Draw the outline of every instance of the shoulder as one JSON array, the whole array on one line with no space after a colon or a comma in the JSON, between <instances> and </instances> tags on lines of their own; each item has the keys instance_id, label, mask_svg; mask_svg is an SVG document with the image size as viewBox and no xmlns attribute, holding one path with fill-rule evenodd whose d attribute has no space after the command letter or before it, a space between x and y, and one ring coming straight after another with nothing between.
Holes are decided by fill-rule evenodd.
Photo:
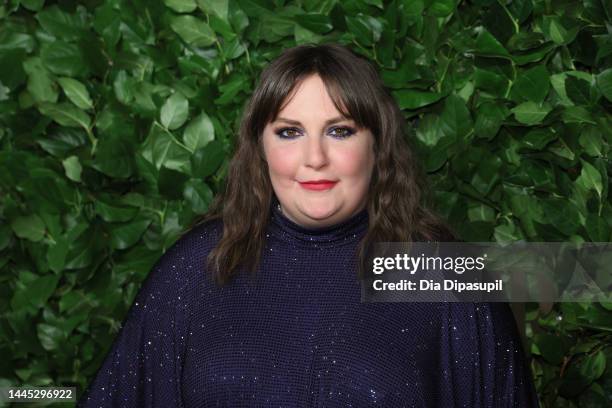
<instances>
[{"instance_id":1,"label":"shoulder","mask_svg":"<svg viewBox=\"0 0 612 408\"><path fill-rule=\"evenodd\" d=\"M194 257L201 257L205 251L207 253L216 245L222 234L223 230L222 220L218 219L214 219L196 224L183 231L174 243L166 252L169 255L176 255Z\"/></svg>"},{"instance_id":2,"label":"shoulder","mask_svg":"<svg viewBox=\"0 0 612 408\"><path fill-rule=\"evenodd\" d=\"M500 341L519 341L519 336L518 327L513 313L508 303L498 302L455 302L449 304L449 316L454 325L465 326L469 326L470 329Z\"/></svg>"},{"instance_id":3,"label":"shoulder","mask_svg":"<svg viewBox=\"0 0 612 408\"><path fill-rule=\"evenodd\" d=\"M165 252L157 260L149 274L143 286L149 291L154 290L159 292L168 291L175 291L182 292L188 287L198 286L197 283L204 282L205 274L205 265L208 254L216 245L222 234L222 224L220 220L213 220L190 227L183 232Z\"/></svg>"},{"instance_id":4,"label":"shoulder","mask_svg":"<svg viewBox=\"0 0 612 408\"><path fill-rule=\"evenodd\" d=\"M186 267L196 263L198 264L205 260L209 253L216 245L221 237L223 230L222 221L217 219L204 222L191 226L180 235L176 240L164 253L160 259L160 263L166 265L171 262L182 267Z\"/></svg>"}]
</instances>

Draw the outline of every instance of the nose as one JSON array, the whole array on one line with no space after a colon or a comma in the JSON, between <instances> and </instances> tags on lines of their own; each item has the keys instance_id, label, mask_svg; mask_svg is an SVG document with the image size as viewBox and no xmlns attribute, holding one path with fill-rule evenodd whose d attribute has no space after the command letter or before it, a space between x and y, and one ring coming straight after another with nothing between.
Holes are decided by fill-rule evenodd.
<instances>
[{"instance_id":1,"label":"nose","mask_svg":"<svg viewBox=\"0 0 612 408\"><path fill-rule=\"evenodd\" d=\"M305 148L306 149L305 156L305 164L310 167L315 168L319 168L327 164L328 159L323 140L324 138L317 136L309 136L305 138L307 141Z\"/></svg>"}]
</instances>

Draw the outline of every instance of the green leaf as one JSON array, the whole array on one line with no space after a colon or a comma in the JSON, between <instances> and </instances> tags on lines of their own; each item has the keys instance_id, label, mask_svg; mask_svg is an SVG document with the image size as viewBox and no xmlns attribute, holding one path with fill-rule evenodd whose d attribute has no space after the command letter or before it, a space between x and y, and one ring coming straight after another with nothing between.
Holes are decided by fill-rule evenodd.
<instances>
[{"instance_id":1,"label":"green leaf","mask_svg":"<svg viewBox=\"0 0 612 408\"><path fill-rule=\"evenodd\" d=\"M593 355L587 355L581 360L572 362L569 366L559 388L559 394L567 398L575 397L579 395L597 379L602 375L605 370L606 364L605 354L601 350Z\"/></svg>"},{"instance_id":2,"label":"green leaf","mask_svg":"<svg viewBox=\"0 0 612 408\"><path fill-rule=\"evenodd\" d=\"M53 103L57 101L59 93L47 69L44 67L41 59L37 57L32 57L23 61L23 69L28 75L28 81L27 88L30 93L36 102L51 102Z\"/></svg>"},{"instance_id":3,"label":"green leaf","mask_svg":"<svg viewBox=\"0 0 612 408\"><path fill-rule=\"evenodd\" d=\"M208 0L197 0L198 5L205 13L209 14L213 14L225 21L230 21L228 20L229 4L229 0L216 0L212 1ZM244 14L240 8L233 8L234 14L240 13Z\"/></svg>"},{"instance_id":4,"label":"green leaf","mask_svg":"<svg viewBox=\"0 0 612 408\"><path fill-rule=\"evenodd\" d=\"M142 148L142 155L159 170L162 166L179 171L187 174L191 174L190 162L191 152L180 144L171 132L161 127L158 123L154 123L148 136Z\"/></svg>"},{"instance_id":5,"label":"green leaf","mask_svg":"<svg viewBox=\"0 0 612 408\"><path fill-rule=\"evenodd\" d=\"M297 23L301 26L315 33L322 34L329 32L333 27L331 21L329 17L318 13L306 13L302 14L299 14L294 17Z\"/></svg>"},{"instance_id":6,"label":"green leaf","mask_svg":"<svg viewBox=\"0 0 612 408\"><path fill-rule=\"evenodd\" d=\"M494 57L501 57L510 58L511 56L501 43L490 33L485 29L483 28L480 32L476 40L476 52L478 55Z\"/></svg>"},{"instance_id":7,"label":"green leaf","mask_svg":"<svg viewBox=\"0 0 612 408\"><path fill-rule=\"evenodd\" d=\"M104 221L109 222L124 222L129 221L135 217L138 212L138 209L134 207L118 206L105 202L102 198L98 197L94 202L95 209L95 213L99 215Z\"/></svg>"},{"instance_id":8,"label":"green leaf","mask_svg":"<svg viewBox=\"0 0 612 408\"><path fill-rule=\"evenodd\" d=\"M541 150L552 141L558 138L558 135L554 133L551 128L538 128L531 130L520 140L521 144L525 146L530 149Z\"/></svg>"},{"instance_id":9,"label":"green leaf","mask_svg":"<svg viewBox=\"0 0 612 408\"><path fill-rule=\"evenodd\" d=\"M149 226L151 224L151 220L147 218L140 218L125 224L112 226L110 233L111 236L110 241L111 247L117 249L125 249L130 247L136 243Z\"/></svg>"},{"instance_id":10,"label":"green leaf","mask_svg":"<svg viewBox=\"0 0 612 408\"><path fill-rule=\"evenodd\" d=\"M497 102L486 102L479 106L474 131L477 137L489 139L495 137L501 127L503 122L510 113L510 111L503 105Z\"/></svg>"},{"instance_id":11,"label":"green leaf","mask_svg":"<svg viewBox=\"0 0 612 408\"><path fill-rule=\"evenodd\" d=\"M17 216L11 223L11 227L16 236L22 239L27 239L36 242L40 241L45 236L45 225L41 218L35 214L27 216Z\"/></svg>"},{"instance_id":12,"label":"green leaf","mask_svg":"<svg viewBox=\"0 0 612 408\"><path fill-rule=\"evenodd\" d=\"M596 79L597 85L599 89L604 96L608 101L612 102L612 68L608 68L597 75Z\"/></svg>"},{"instance_id":13,"label":"green leaf","mask_svg":"<svg viewBox=\"0 0 612 408\"><path fill-rule=\"evenodd\" d=\"M154 115L157 110L157 106L153 100L153 92L158 92L159 88L147 82L139 82L134 84L134 110L144 116L150 116Z\"/></svg>"},{"instance_id":14,"label":"green leaf","mask_svg":"<svg viewBox=\"0 0 612 408\"><path fill-rule=\"evenodd\" d=\"M214 32L207 23L197 18L190 15L186 15L182 16L177 16L171 19L171 28L186 42L191 45L198 47L206 47L214 44L216 37Z\"/></svg>"},{"instance_id":15,"label":"green leaf","mask_svg":"<svg viewBox=\"0 0 612 408\"><path fill-rule=\"evenodd\" d=\"M471 221L485 221L490 222L495 221L495 211L490 207L481 203L471 203L468 207L468 219Z\"/></svg>"},{"instance_id":16,"label":"green leaf","mask_svg":"<svg viewBox=\"0 0 612 408\"><path fill-rule=\"evenodd\" d=\"M560 99L561 104L567 106L575 105L573 101L568 97L566 89L566 79L571 76L575 78L583 80L590 84L592 78L590 74L580 71L568 71L557 74L551 76L551 83L555 91L558 95ZM590 90L586 92L590 94Z\"/></svg>"},{"instance_id":17,"label":"green leaf","mask_svg":"<svg viewBox=\"0 0 612 408\"><path fill-rule=\"evenodd\" d=\"M185 129L183 136L183 140L185 144L190 150L194 151L204 146L214 139L214 128L210 119L206 113L203 112L190 122Z\"/></svg>"},{"instance_id":18,"label":"green leaf","mask_svg":"<svg viewBox=\"0 0 612 408\"><path fill-rule=\"evenodd\" d=\"M489 242L493 233L493 225L491 222L479 221L473 221L469 222L465 222L460 225L458 229L459 237L463 240L467 242Z\"/></svg>"},{"instance_id":19,"label":"green leaf","mask_svg":"<svg viewBox=\"0 0 612 408\"><path fill-rule=\"evenodd\" d=\"M44 44L41 49L41 57L44 64L50 71L56 74L72 77L78 77L87 75L89 71L85 58L79 47L75 44L61 41L55 41L50 44Z\"/></svg>"},{"instance_id":20,"label":"green leaf","mask_svg":"<svg viewBox=\"0 0 612 408\"><path fill-rule=\"evenodd\" d=\"M444 134L455 139L459 139L465 137L470 131L472 127L472 119L463 99L455 95L450 95L445 99L444 108L439 123Z\"/></svg>"},{"instance_id":21,"label":"green leaf","mask_svg":"<svg viewBox=\"0 0 612 408\"><path fill-rule=\"evenodd\" d=\"M429 114L422 118L419 122L418 127L416 133L417 138L427 146L435 146L442 137L444 137L444 134L441 129L440 124L440 120L439 116L433 114Z\"/></svg>"},{"instance_id":22,"label":"green leaf","mask_svg":"<svg viewBox=\"0 0 612 408\"><path fill-rule=\"evenodd\" d=\"M53 103L41 103L39 106L39 110L42 114L51 118L61 125L69 127L81 127L85 129L89 129L90 123L90 118L86 113L72 105L67 103L51 104Z\"/></svg>"},{"instance_id":23,"label":"green leaf","mask_svg":"<svg viewBox=\"0 0 612 408\"><path fill-rule=\"evenodd\" d=\"M549 92L550 84L550 76L545 66L541 65L538 65L519 74L517 80L515 81L511 91L517 101L525 100L534 102L539 104L543 102ZM517 95L520 99L516 98Z\"/></svg>"},{"instance_id":24,"label":"green leaf","mask_svg":"<svg viewBox=\"0 0 612 408\"><path fill-rule=\"evenodd\" d=\"M280 41L285 37L293 35L295 28L295 23L291 13L275 13L267 13L262 16L259 21L255 20L254 23L253 28L255 35L266 42L273 43Z\"/></svg>"},{"instance_id":25,"label":"green leaf","mask_svg":"<svg viewBox=\"0 0 612 408\"><path fill-rule=\"evenodd\" d=\"M509 43L508 40L519 33L519 27L517 22L504 6L503 8L498 2L494 2L488 6L482 18L484 24L489 31L503 44Z\"/></svg>"},{"instance_id":26,"label":"green leaf","mask_svg":"<svg viewBox=\"0 0 612 408\"><path fill-rule=\"evenodd\" d=\"M191 160L193 170L192 174L194 178L204 179L214 173L220 166L224 159L224 148L222 143L217 140L213 140L205 146L199 149L192 155Z\"/></svg>"},{"instance_id":27,"label":"green leaf","mask_svg":"<svg viewBox=\"0 0 612 408\"><path fill-rule=\"evenodd\" d=\"M371 5L378 8L378 9L383 10L383 0L363 0L363 2L369 5Z\"/></svg>"},{"instance_id":28,"label":"green leaf","mask_svg":"<svg viewBox=\"0 0 612 408\"><path fill-rule=\"evenodd\" d=\"M483 196L487 196L489 193L498 182L500 178L500 170L503 164L501 159L496 156L489 155L482 158L471 181L472 186Z\"/></svg>"},{"instance_id":29,"label":"green leaf","mask_svg":"<svg viewBox=\"0 0 612 408\"><path fill-rule=\"evenodd\" d=\"M603 156L603 142L601 133L596 127L590 126L582 131L579 137L579 143L584 149L586 153L593 157L599 157Z\"/></svg>"},{"instance_id":30,"label":"green leaf","mask_svg":"<svg viewBox=\"0 0 612 408\"><path fill-rule=\"evenodd\" d=\"M179 92L175 92L166 100L161 109L160 115L160 119L163 126L171 130L177 129L182 126L188 117L189 103L187 99Z\"/></svg>"},{"instance_id":31,"label":"green leaf","mask_svg":"<svg viewBox=\"0 0 612 408\"><path fill-rule=\"evenodd\" d=\"M393 94L397 101L401 109L415 109L423 107L431 104L441 99L444 95L440 93L435 93L431 92L421 91L410 89L401 89L403 90L393 91Z\"/></svg>"},{"instance_id":32,"label":"green leaf","mask_svg":"<svg viewBox=\"0 0 612 408\"><path fill-rule=\"evenodd\" d=\"M11 55L18 56L20 61L23 57L23 51L27 54L31 54L36 45L33 36L24 33L5 31L0 33L0 52L4 53L3 57L11 58Z\"/></svg>"},{"instance_id":33,"label":"green leaf","mask_svg":"<svg viewBox=\"0 0 612 408\"><path fill-rule=\"evenodd\" d=\"M59 177L59 175L56 171L43 167L34 166L29 169L29 178L24 181L24 189L30 193L30 201L40 201L38 207L44 212L50 212L52 213L65 210L70 205L75 205L75 192L68 184L63 177Z\"/></svg>"},{"instance_id":34,"label":"green leaf","mask_svg":"<svg viewBox=\"0 0 612 408\"><path fill-rule=\"evenodd\" d=\"M548 103L544 102L543 104L539 105L532 101L528 101L520 104L511 110L514 114L517 121L524 124L528 125L532 125L540 123L548 114L552 108Z\"/></svg>"},{"instance_id":35,"label":"green leaf","mask_svg":"<svg viewBox=\"0 0 612 408\"><path fill-rule=\"evenodd\" d=\"M451 149L456 141L453 137L447 136L443 136L436 144L433 148L428 151L426 156L424 160L425 162L425 168L427 172L431 173L437 171L448 161L448 157L452 155Z\"/></svg>"},{"instance_id":36,"label":"green leaf","mask_svg":"<svg viewBox=\"0 0 612 408\"><path fill-rule=\"evenodd\" d=\"M249 86L249 83L247 77L241 73L235 73L224 83L219 86L219 90L223 93L220 97L215 100L215 103L219 105L226 105L231 103L235 101L237 96L241 90L243 90Z\"/></svg>"},{"instance_id":37,"label":"green leaf","mask_svg":"<svg viewBox=\"0 0 612 408\"><path fill-rule=\"evenodd\" d=\"M126 105L130 104L134 97L135 90L135 86L132 80L124 70L120 70L117 74L113 83L113 87L114 93L118 101Z\"/></svg>"},{"instance_id":38,"label":"green leaf","mask_svg":"<svg viewBox=\"0 0 612 408\"><path fill-rule=\"evenodd\" d=\"M355 16L346 15L345 19L347 27L354 36L357 41L367 46L371 46L379 41L382 33L383 27L379 21L373 17L363 15L360 13Z\"/></svg>"},{"instance_id":39,"label":"green leaf","mask_svg":"<svg viewBox=\"0 0 612 408\"><path fill-rule=\"evenodd\" d=\"M38 337L44 349L48 351L53 351L58 349L58 348L65 340L62 330L56 326L44 323L39 323L37 326L37 331Z\"/></svg>"},{"instance_id":40,"label":"green leaf","mask_svg":"<svg viewBox=\"0 0 612 408\"><path fill-rule=\"evenodd\" d=\"M220 34L224 37L224 41L239 40L236 35L235 31L228 22L215 14L216 13L212 13L208 15L208 22L212 30L216 33Z\"/></svg>"},{"instance_id":41,"label":"green leaf","mask_svg":"<svg viewBox=\"0 0 612 408\"><path fill-rule=\"evenodd\" d=\"M120 28L122 24L119 10L115 9L112 3L105 3L96 9L92 22L94 30L101 35L107 45L111 46L115 46L119 40L121 36Z\"/></svg>"},{"instance_id":42,"label":"green leaf","mask_svg":"<svg viewBox=\"0 0 612 408\"><path fill-rule=\"evenodd\" d=\"M16 285L16 291L11 301L12 308L29 306L28 309L33 310L34 314L38 309L43 308L55 290L60 279L60 275L49 275L39 276L26 271L19 273L19 279ZM25 294L25 300L23 296Z\"/></svg>"},{"instance_id":43,"label":"green leaf","mask_svg":"<svg viewBox=\"0 0 612 408\"><path fill-rule=\"evenodd\" d=\"M163 0L164 4L173 10L179 13L189 13L195 10L197 7L195 0Z\"/></svg>"},{"instance_id":44,"label":"green leaf","mask_svg":"<svg viewBox=\"0 0 612 408\"><path fill-rule=\"evenodd\" d=\"M514 223L510 222L511 223L499 225L495 227L494 232L495 241L499 243L506 243L513 242L519 239L524 239L519 233Z\"/></svg>"},{"instance_id":45,"label":"green leaf","mask_svg":"<svg viewBox=\"0 0 612 408\"><path fill-rule=\"evenodd\" d=\"M559 45L567 44L573 41L576 36L578 32L578 27L574 27L570 29L566 28L562 22L562 19L558 16L543 16L543 31L545 35L555 43Z\"/></svg>"},{"instance_id":46,"label":"green leaf","mask_svg":"<svg viewBox=\"0 0 612 408\"><path fill-rule=\"evenodd\" d=\"M582 168L581 173L579 177L576 182L587 189L594 189L601 198L603 188L602 179L601 175L597 169L587 161L582 160Z\"/></svg>"},{"instance_id":47,"label":"green leaf","mask_svg":"<svg viewBox=\"0 0 612 408\"><path fill-rule=\"evenodd\" d=\"M589 238L594 242L608 242L610 238L611 231L609 226L607 222L601 217L594 213L589 213L586 220L585 227L587 231Z\"/></svg>"},{"instance_id":48,"label":"green leaf","mask_svg":"<svg viewBox=\"0 0 612 408\"><path fill-rule=\"evenodd\" d=\"M477 68L473 76L476 88L481 89L492 95L502 98L506 98L507 91L511 83L507 77L491 71Z\"/></svg>"},{"instance_id":49,"label":"green leaf","mask_svg":"<svg viewBox=\"0 0 612 408\"><path fill-rule=\"evenodd\" d=\"M318 35L311 31L304 28L299 25L296 25L294 31L294 36L296 44L297 45L301 44L310 43L316 44L320 43L323 37L320 35Z\"/></svg>"},{"instance_id":50,"label":"green leaf","mask_svg":"<svg viewBox=\"0 0 612 408\"><path fill-rule=\"evenodd\" d=\"M84 84L76 80L71 78L64 77L62 78L58 78L58 82L61 86L64 92L69 99L73 103L78 107L82 109L89 109L93 108L93 104L88 91Z\"/></svg>"},{"instance_id":51,"label":"green leaf","mask_svg":"<svg viewBox=\"0 0 612 408\"><path fill-rule=\"evenodd\" d=\"M578 208L571 201L549 198L551 199L543 199L541 202L547 221L562 233L568 236L573 235L579 227L581 222L581 217Z\"/></svg>"},{"instance_id":52,"label":"green leaf","mask_svg":"<svg viewBox=\"0 0 612 408\"><path fill-rule=\"evenodd\" d=\"M113 133L101 138L97 146L97 152L91 167L110 177L127 179L134 173L134 149L128 138L124 137L121 134Z\"/></svg>"},{"instance_id":53,"label":"green leaf","mask_svg":"<svg viewBox=\"0 0 612 408\"><path fill-rule=\"evenodd\" d=\"M84 296L83 293L73 292L68 292L64 295L63 295L59 302L59 309L62 313L67 311L71 309L75 306L79 304L79 302L83 300Z\"/></svg>"},{"instance_id":54,"label":"green leaf","mask_svg":"<svg viewBox=\"0 0 612 408\"><path fill-rule=\"evenodd\" d=\"M66 40L76 40L82 36L84 31L85 25L79 17L62 11L57 5L53 5L46 8L37 14L36 17L42 28L50 34L58 38Z\"/></svg>"},{"instance_id":55,"label":"green leaf","mask_svg":"<svg viewBox=\"0 0 612 408\"><path fill-rule=\"evenodd\" d=\"M183 196L190 205L192 211L197 214L205 214L213 198L213 193L209 186L200 179L190 179L185 185Z\"/></svg>"},{"instance_id":56,"label":"green leaf","mask_svg":"<svg viewBox=\"0 0 612 408\"><path fill-rule=\"evenodd\" d=\"M229 21L234 29L236 33L241 33L250 25L249 19L246 13L240 8L235 7L229 10L226 19L222 15L221 17ZM198 0L199 3L204 0Z\"/></svg>"},{"instance_id":57,"label":"green leaf","mask_svg":"<svg viewBox=\"0 0 612 408\"><path fill-rule=\"evenodd\" d=\"M438 17L446 17L453 13L457 4L457 0L432 0L427 10L430 15Z\"/></svg>"},{"instance_id":58,"label":"green leaf","mask_svg":"<svg viewBox=\"0 0 612 408\"><path fill-rule=\"evenodd\" d=\"M536 49L520 53L513 53L513 59L516 64L521 66L527 64L540 61L548 55L551 54L549 53L557 47L554 43L549 42Z\"/></svg>"},{"instance_id":59,"label":"green leaf","mask_svg":"<svg viewBox=\"0 0 612 408\"><path fill-rule=\"evenodd\" d=\"M564 122L568 124L573 123L588 123L596 126L596 123L592 117L590 111L584 107L580 106L568 106L563 109L562 114L563 123Z\"/></svg>"},{"instance_id":60,"label":"green leaf","mask_svg":"<svg viewBox=\"0 0 612 408\"><path fill-rule=\"evenodd\" d=\"M58 236L60 237L55 237L55 244L52 244L48 247L46 259L48 263L51 270L59 274L64 269L66 257L68 253L69 247L69 242L64 237Z\"/></svg>"},{"instance_id":61,"label":"green leaf","mask_svg":"<svg viewBox=\"0 0 612 408\"><path fill-rule=\"evenodd\" d=\"M550 363L556 365L561 363L563 359L566 349L561 339L557 336L552 335L547 333L539 333L534 336L534 342L542 356Z\"/></svg>"},{"instance_id":62,"label":"green leaf","mask_svg":"<svg viewBox=\"0 0 612 408\"><path fill-rule=\"evenodd\" d=\"M78 157L73 155L63 160L62 162L66 176L70 179L77 182L81 182L81 177L82 167L79 161Z\"/></svg>"},{"instance_id":63,"label":"green leaf","mask_svg":"<svg viewBox=\"0 0 612 408\"><path fill-rule=\"evenodd\" d=\"M21 0L20 2L22 6L26 8L31 11L38 11L43 7L44 3L45 0Z\"/></svg>"},{"instance_id":64,"label":"green leaf","mask_svg":"<svg viewBox=\"0 0 612 408\"><path fill-rule=\"evenodd\" d=\"M567 95L574 103L582 105L590 105L590 85L587 81L568 75L565 80L565 88Z\"/></svg>"}]
</instances>

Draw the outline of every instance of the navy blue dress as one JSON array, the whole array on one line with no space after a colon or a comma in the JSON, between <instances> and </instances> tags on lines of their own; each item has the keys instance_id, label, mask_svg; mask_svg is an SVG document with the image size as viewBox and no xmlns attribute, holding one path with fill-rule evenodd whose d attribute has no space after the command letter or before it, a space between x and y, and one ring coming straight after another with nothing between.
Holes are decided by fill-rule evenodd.
<instances>
[{"instance_id":1,"label":"navy blue dress","mask_svg":"<svg viewBox=\"0 0 612 408\"><path fill-rule=\"evenodd\" d=\"M294 223L282 214L275 199L261 266L255 279L244 273L227 286L219 289L203 272L205 258L220 237L222 229L219 221L199 225L178 240L158 261L140 290L112 347L79 404L83 407L417 407L538 407L538 402L509 305L500 303L362 303L355 258L357 244L367 229L368 215L366 209L337 225L320 229L308 229Z\"/></svg>"}]
</instances>

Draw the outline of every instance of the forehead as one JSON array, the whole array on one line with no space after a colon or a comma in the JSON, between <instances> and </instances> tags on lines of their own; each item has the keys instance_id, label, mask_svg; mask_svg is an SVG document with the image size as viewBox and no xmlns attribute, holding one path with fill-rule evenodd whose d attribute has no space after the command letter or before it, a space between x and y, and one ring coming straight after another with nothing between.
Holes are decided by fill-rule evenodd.
<instances>
[{"instance_id":1,"label":"forehead","mask_svg":"<svg viewBox=\"0 0 612 408\"><path fill-rule=\"evenodd\" d=\"M281 105L278 116L297 116L301 117L314 116L337 116L341 114L336 107L321 77L317 75L311 75L299 82Z\"/></svg>"}]
</instances>

